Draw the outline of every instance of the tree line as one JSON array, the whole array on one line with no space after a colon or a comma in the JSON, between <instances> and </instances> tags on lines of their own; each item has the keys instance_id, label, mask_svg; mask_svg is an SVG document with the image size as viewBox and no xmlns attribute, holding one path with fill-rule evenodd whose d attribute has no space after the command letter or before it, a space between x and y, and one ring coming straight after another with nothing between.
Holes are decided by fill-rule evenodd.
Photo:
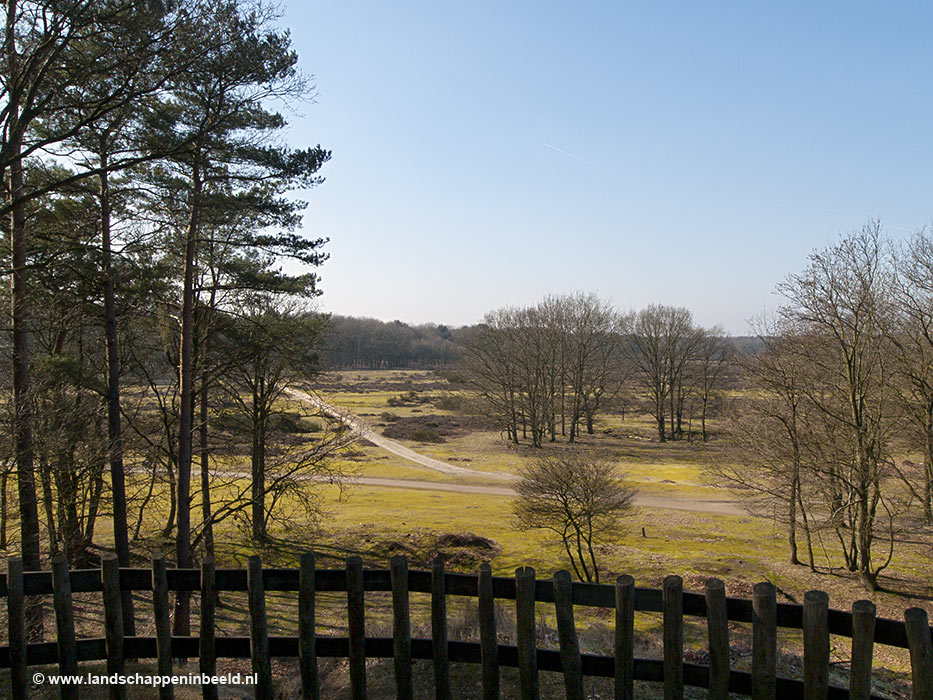
<instances>
[{"instance_id":1,"label":"tree line","mask_svg":"<svg viewBox=\"0 0 933 700\"><path fill-rule=\"evenodd\" d=\"M485 399L512 443L529 440L535 448L562 435L572 444L584 430L593 435L595 418L602 411L624 409L625 393L636 393L647 400L646 407L656 423L659 441L678 440L693 434L684 427L696 408L700 436L705 443L709 437L707 421L714 395L726 379L730 347L720 328L705 329L695 324L688 309L654 304L635 313L621 312L594 294L577 294L548 297L530 308L503 308L487 314L483 323L471 329L464 341L462 366L469 385Z\"/></svg>"},{"instance_id":2,"label":"tree line","mask_svg":"<svg viewBox=\"0 0 933 700\"><path fill-rule=\"evenodd\" d=\"M384 322L376 319L331 315L328 320L326 332L322 340L321 354L326 366L335 369L404 369L445 367L454 363L459 357L458 337L462 335L462 329L454 329L442 324L422 324L413 326L400 321Z\"/></svg>"},{"instance_id":3,"label":"tree line","mask_svg":"<svg viewBox=\"0 0 933 700\"><path fill-rule=\"evenodd\" d=\"M327 468L324 458L344 440L301 416L282 415L281 400L287 376L316 372L322 320L308 305L320 292L313 269L326 259L325 240L299 234L303 205L291 192L317 186L330 152L318 146L297 149L285 144L283 105L308 103L314 92L308 78L299 72L289 36L266 5L238 0L194 0L184 3L132 3L119 0L10 0L6 5L0 77L0 175L4 190L2 227L9 240L5 261L11 284L9 339L8 449L0 479L0 546L8 546L16 520L25 570L39 570L43 552L63 551L77 568L87 561L101 515L111 514L119 565L130 566L130 540L154 526L175 541L177 566L194 566L197 554L213 552L213 527L226 518L240 519L259 540L286 500L315 508L302 485L306 473ZM217 460L241 451L251 457L246 475L216 469ZM178 595L174 633L188 634L188 597ZM128 635L133 633L132 600L123 601ZM282 260L298 260L303 272L283 273ZM42 622L34 609L29 616L34 633ZM15 487L17 508L8 508L9 488ZM314 440L294 436L316 430Z\"/></svg>"}]
</instances>

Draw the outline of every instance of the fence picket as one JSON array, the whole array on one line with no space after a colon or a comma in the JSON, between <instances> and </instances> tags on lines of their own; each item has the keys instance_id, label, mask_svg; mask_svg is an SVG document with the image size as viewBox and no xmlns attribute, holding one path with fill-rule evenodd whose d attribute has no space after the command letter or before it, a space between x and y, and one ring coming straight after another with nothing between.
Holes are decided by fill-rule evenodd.
<instances>
[{"instance_id":1,"label":"fence picket","mask_svg":"<svg viewBox=\"0 0 933 700\"><path fill-rule=\"evenodd\" d=\"M346 559L347 595L349 672L351 685L351 695L354 700L367 700L366 686L365 653L365 620L363 574L362 561L359 556L353 556Z\"/></svg>"},{"instance_id":2,"label":"fence picket","mask_svg":"<svg viewBox=\"0 0 933 700\"><path fill-rule=\"evenodd\" d=\"M683 700L684 694L683 669L683 602L682 577L673 575L665 578L663 582L663 647L664 669L664 700Z\"/></svg>"},{"instance_id":3,"label":"fence picket","mask_svg":"<svg viewBox=\"0 0 933 700\"><path fill-rule=\"evenodd\" d=\"M435 700L451 700L450 671L449 664L446 607L445 565L442 557L438 556L433 559L431 567L431 618L433 653L433 665L435 684Z\"/></svg>"},{"instance_id":4,"label":"fence picket","mask_svg":"<svg viewBox=\"0 0 933 700\"><path fill-rule=\"evenodd\" d=\"M398 555L390 558L390 574L392 593L393 621L393 650L397 700L413 700L413 687L411 645L410 608L408 585L408 564L406 556Z\"/></svg>"},{"instance_id":5,"label":"fence picket","mask_svg":"<svg viewBox=\"0 0 933 700\"><path fill-rule=\"evenodd\" d=\"M313 553L308 552L301 555L300 559L299 584L299 659L302 684L302 694L303 700L320 700L316 647L315 608L316 591L315 572L315 559Z\"/></svg>"},{"instance_id":6,"label":"fence picket","mask_svg":"<svg viewBox=\"0 0 933 700\"><path fill-rule=\"evenodd\" d=\"M489 563L482 563L479 568L477 585L481 654L482 678L483 700L500 700L500 684L498 654L498 648L491 568Z\"/></svg>"},{"instance_id":7,"label":"fence picket","mask_svg":"<svg viewBox=\"0 0 933 700\"><path fill-rule=\"evenodd\" d=\"M828 609L829 597L824 591L810 590L805 593L803 608L804 664L804 690L805 700L826 700L828 693L828 682L830 645L828 625Z\"/></svg>"},{"instance_id":8,"label":"fence picket","mask_svg":"<svg viewBox=\"0 0 933 700\"><path fill-rule=\"evenodd\" d=\"M852 633L850 679L849 687L850 693L850 700L869 700L871 693L871 680L873 649L876 615L876 607L874 603L868 600L858 600L852 604Z\"/></svg>"},{"instance_id":9,"label":"fence picket","mask_svg":"<svg viewBox=\"0 0 933 700\"><path fill-rule=\"evenodd\" d=\"M156 553L151 556L154 621L156 635L157 657L157 670L159 675L166 676L172 676L171 637L169 604L165 554ZM174 700L174 687L170 682L159 685L159 700Z\"/></svg>"},{"instance_id":10,"label":"fence picket","mask_svg":"<svg viewBox=\"0 0 933 700\"><path fill-rule=\"evenodd\" d=\"M752 661L752 700L776 700L776 659L777 655L776 596L774 585L764 581L753 586L753 638Z\"/></svg>"},{"instance_id":11,"label":"fence picket","mask_svg":"<svg viewBox=\"0 0 933 700\"><path fill-rule=\"evenodd\" d=\"M259 556L253 555L248 558L247 580L248 598L248 604L250 619L250 644L253 673L256 677L255 694L256 700L273 700L273 693L271 673L263 575L261 560Z\"/></svg>"},{"instance_id":12,"label":"fence picket","mask_svg":"<svg viewBox=\"0 0 933 700\"><path fill-rule=\"evenodd\" d=\"M119 562L116 554L103 554L101 561L101 580L103 592L102 599L104 608L105 638L107 657L107 675L123 674L125 670L124 640L123 596L120 586ZM110 684L109 689L110 700L125 700L127 694L125 684Z\"/></svg>"},{"instance_id":13,"label":"fence picket","mask_svg":"<svg viewBox=\"0 0 933 700\"><path fill-rule=\"evenodd\" d=\"M582 667L579 645L574 622L573 607L572 581L570 573L564 569L555 573L553 577L554 598L560 653L563 671L567 700L584 700L584 693Z\"/></svg>"},{"instance_id":14,"label":"fence picket","mask_svg":"<svg viewBox=\"0 0 933 700\"><path fill-rule=\"evenodd\" d=\"M13 557L7 560L7 589L8 629L9 651L11 666L11 687L13 700L28 700L29 692L29 682L27 678L27 646L25 622L25 608L23 574L23 563L21 557Z\"/></svg>"},{"instance_id":15,"label":"fence picket","mask_svg":"<svg viewBox=\"0 0 933 700\"><path fill-rule=\"evenodd\" d=\"M535 605L535 570L530 567L520 567L515 571L516 595L516 636L521 694L522 700L538 700L540 695L537 663Z\"/></svg>"},{"instance_id":16,"label":"fence picket","mask_svg":"<svg viewBox=\"0 0 933 700\"><path fill-rule=\"evenodd\" d=\"M729 672L730 668L728 620L726 602L725 585L723 581L717 578L709 578L705 584L705 594L709 652L708 657L709 673L708 700L729 700Z\"/></svg>"},{"instance_id":17,"label":"fence picket","mask_svg":"<svg viewBox=\"0 0 933 700\"><path fill-rule=\"evenodd\" d=\"M214 561L212 557L205 557L201 564L200 597L199 650L199 669L201 673L210 676L216 675L216 637L215 624L217 596L216 591L216 570ZM203 700L218 700L218 690L215 683L202 683L201 688Z\"/></svg>"},{"instance_id":18,"label":"fence picket","mask_svg":"<svg viewBox=\"0 0 933 700\"><path fill-rule=\"evenodd\" d=\"M634 624L635 602L635 585L633 577L626 575L621 575L616 579L615 590L614 675L614 700L634 700Z\"/></svg>"},{"instance_id":19,"label":"fence picket","mask_svg":"<svg viewBox=\"0 0 933 700\"><path fill-rule=\"evenodd\" d=\"M933 700L933 646L927 611L921 608L915 607L906 610L904 615L909 644L912 674L912 700Z\"/></svg>"},{"instance_id":20,"label":"fence picket","mask_svg":"<svg viewBox=\"0 0 933 700\"><path fill-rule=\"evenodd\" d=\"M58 650L59 658L59 670L62 675L77 675L77 656L73 609L70 579L67 559L64 554L59 553L52 557L51 564L53 580L53 604L55 612ZM77 699L77 685L61 684L60 691L62 700L68 700Z\"/></svg>"}]
</instances>

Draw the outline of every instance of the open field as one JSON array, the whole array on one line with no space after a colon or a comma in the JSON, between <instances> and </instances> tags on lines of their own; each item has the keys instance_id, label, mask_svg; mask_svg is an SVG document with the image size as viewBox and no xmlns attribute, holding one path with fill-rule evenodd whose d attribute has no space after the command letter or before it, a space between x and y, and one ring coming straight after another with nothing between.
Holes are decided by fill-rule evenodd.
<instances>
[{"instance_id":1,"label":"open field","mask_svg":"<svg viewBox=\"0 0 933 700\"><path fill-rule=\"evenodd\" d=\"M433 443L397 436L392 439L419 454L472 471L452 476L418 464L363 440L352 445L332 465L359 477L343 489L327 484L315 485L325 516L317 523L273 525L271 541L257 548L234 520L224 522L216 531L218 565L243 566L249 554L260 553L268 566L296 566L301 551L315 550L321 568L342 568L345 556L359 553L368 567L384 568L390 555L407 554L413 567L426 567L432 556L444 555L451 570L474 571L480 562L490 560L495 575L511 576L517 566L532 565L542 578L569 566L562 549L546 531L522 532L514 529L507 480L498 477L514 474L524 462L543 452L569 449L564 441L540 449L509 444L496 430L465 427ZM800 603L806 590L817 588L828 591L832 608L846 609L867 594L849 574L828 568L826 555L838 546L828 538L816 544L819 573L786 563L786 539L782 528L767 519L739 511L743 494L719 487L704 468L720 454L716 443L654 442L651 422L629 410L624 421L610 415L597 421L595 435L583 435L578 447L605 453L652 504L636 508L612 542L599 549L601 582L610 582L621 573L633 575L638 586L657 587L668 573L683 576L685 590L700 591L707 576L723 578L728 595L748 597L755 582L769 580L776 586L779 600ZM354 372L327 378L318 392L324 400L363 419L380 435L403 418L448 418L460 422L459 413L432 404L450 396L441 379L424 372ZM881 616L900 618L904 608L920 605L933 613L933 571L928 542L905 536L881 582L883 589L872 596ZM602 612L583 609L578 619L584 651L605 652L611 648L612 621ZM279 593L270 599L270 632L292 635L297 615L294 596ZM338 594L321 597L320 634L342 634L346 624L343 599ZM450 599L451 638L476 636L475 613L466 600ZM230 593L218 613L221 633L244 634L243 600ZM638 614L635 627L642 635L640 655L657 658L660 615ZM881 646L876 651L876 668L895 680L907 667L907 654ZM387 601L374 594L367 624L371 635L392 629ZM142 566L149 551L173 552L173 541L150 531L134 544ZM230 474L226 489L245 488L248 466L227 455L214 464ZM788 674L798 674L799 635L784 631L781 640ZM699 621L687 626L688 657L702 653L705 629ZM538 604L539 626L546 646L553 644L553 608ZM411 599L415 634L427 634L427 600ZM330 661L330 696L339 698L345 691L345 667ZM374 662L371 671L373 687L391 687L391 663ZM748 631L739 626L734 630L738 669L747 662ZM88 634L94 635L102 620L89 599L84 623ZM834 644L833 659L843 668L847 662L848 642ZM106 545L111 536L109 519L101 521L98 539ZM286 685L295 668L277 662L277 673ZM152 601L139 595L138 616L144 622ZM430 689L430 668L417 663L425 689ZM419 488L378 485L366 480L390 480ZM543 683L561 697L561 682L556 678ZM511 610L503 606L502 615L507 637ZM454 669L468 683L472 669ZM225 666L246 672L246 665L232 661ZM242 689L230 689L226 697L243 697ZM726 502L727 513L707 512ZM164 508L164 496L152 507ZM400 395L417 398L399 403ZM289 409L300 407L292 396ZM184 689L176 697L190 697Z\"/></svg>"},{"instance_id":2,"label":"open field","mask_svg":"<svg viewBox=\"0 0 933 700\"><path fill-rule=\"evenodd\" d=\"M723 577L731 595L747 595L753 582L771 580L786 600L800 601L805 590L818 587L830 591L833 607L846 608L866 593L857 582L841 572L812 574L805 567L786 565L786 538L783 529L768 519L745 514L697 512L655 507L636 509L614 545L604 551L605 580L618 573L632 573L640 585L657 585L666 573L683 575L687 588L699 589L707 576ZM322 535L342 552L357 551L367 558L407 551L408 543L424 538L417 533L473 532L498 542L502 552L492 559L493 571L506 576L522 563L532 565L544 575L567 566L560 551L543 532L519 532L513 528L508 496L378 487L359 484L338 505L335 493L330 496L333 507ZM578 447L605 453L643 494L701 504L728 501L741 506L743 494L719 486L705 467L721 455L716 443L655 442L651 420L630 410L624 422L617 416L605 416L597 421L595 435L583 435ZM450 416L456 413L433 406L433 401L449 395L437 377L422 371L351 371L331 376L319 392L324 399L363 418L378 432L392 424L380 418L387 412L399 416ZM439 444L394 438L421 454L481 472L514 473L522 463L542 452L569 449L565 442L547 445L540 451L526 445L514 446L495 430L475 430L453 435ZM883 590L873 596L881 614L898 616L905 607L918 604L931 610L933 564L927 542L904 535L882 580ZM458 482L462 477L448 477L408 466L394 457L359 462L361 476ZM815 543L817 566L827 567L826 552L832 553L837 545L827 536ZM404 405L389 406L389 402L412 390L417 397ZM378 448L363 447L367 456L380 457ZM488 480L489 486L501 486L501 481ZM338 544L356 541L357 547ZM478 476L468 482L483 484Z\"/></svg>"}]
</instances>

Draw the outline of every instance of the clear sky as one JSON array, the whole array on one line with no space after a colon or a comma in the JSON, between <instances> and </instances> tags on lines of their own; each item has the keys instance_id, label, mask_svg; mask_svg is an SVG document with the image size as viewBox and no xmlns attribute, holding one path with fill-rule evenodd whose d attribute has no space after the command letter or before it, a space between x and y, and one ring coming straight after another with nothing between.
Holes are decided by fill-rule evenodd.
<instances>
[{"instance_id":1,"label":"clear sky","mask_svg":"<svg viewBox=\"0 0 933 700\"><path fill-rule=\"evenodd\" d=\"M687 306L704 326L720 323L733 333L746 332L746 319L778 303L771 290L788 273L803 270L808 253L876 217L895 238L933 221L933 4L926 2L554 2L286 0L283 23L290 27L303 70L315 76L317 103L301 107L288 138L295 146L319 144L334 151L324 184L307 194L306 232L329 237L330 260L321 268L324 311L410 322L473 323L494 307L532 303L548 292L595 291L627 310L655 302Z\"/></svg>"}]
</instances>

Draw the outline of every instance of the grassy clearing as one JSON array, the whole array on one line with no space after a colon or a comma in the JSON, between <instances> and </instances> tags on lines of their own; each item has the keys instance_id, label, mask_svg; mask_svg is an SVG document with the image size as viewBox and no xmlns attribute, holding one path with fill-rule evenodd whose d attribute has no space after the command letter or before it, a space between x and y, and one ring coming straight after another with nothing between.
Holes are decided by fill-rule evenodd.
<instances>
[{"instance_id":1,"label":"grassy clearing","mask_svg":"<svg viewBox=\"0 0 933 700\"><path fill-rule=\"evenodd\" d=\"M514 530L508 497L355 485L342 492L333 485L308 484L319 493L325 517L318 523L273 524L271 542L258 546L250 542L241 525L230 519L216 529L219 565L244 566L247 556L259 552L268 566L296 566L301 551L317 551L321 567L342 568L346 555L361 554L367 567L385 568L391 554L406 553L414 567L424 566L440 550L453 561L450 568L473 572L480 561L488 558L496 575L511 576L517 566L532 565L541 579L568 565L565 553L547 532ZM832 608L847 609L866 593L848 574L827 570L822 546L832 557L837 545L829 539L816 543L819 574L787 563L784 531L765 518L642 508L631 515L615 541L600 549L603 582L623 573L634 575L638 586L657 587L668 573L682 575L687 590L700 591L707 576L723 578L729 595L749 597L754 583L767 579L776 585L780 601L800 602L808 588L827 590ZM715 444L656 443L651 419L629 412L624 422L612 415L597 422L595 435L583 435L580 447L606 452L642 491L680 499L717 500L742 497L715 485L703 468L720 454ZM435 398L445 394L436 377L423 372L353 372L327 378L321 392L328 400L363 417L378 430L385 425L383 411L400 416L453 415L428 403L388 406L389 400L415 388L419 395ZM474 431L433 444L399 440L423 455L481 472L512 472L543 451L510 444L495 431ZM882 616L900 618L904 609L917 604L933 612L933 572L928 545L920 541L900 543L888 577L882 577L883 590L872 596ZM363 476L449 483L503 485L483 476L453 478L416 465L370 444L358 443L332 465ZM611 648L612 621L608 611L580 609L577 616L583 650L606 654ZM270 628L275 634L293 634L298 614L294 594L269 594ZM237 594L224 594L218 620L222 634L246 634L245 599ZM475 601L450 598L451 638L471 639L476 635ZM320 634L344 634L345 597L321 595L319 618ZM639 656L659 658L660 615L638 614ZM367 594L368 634L388 634L391 628L387 595ZM800 633L782 632L783 674L799 674ZM345 662L325 662L327 698L346 695ZM174 543L150 529L135 545L142 566L149 551L173 552ZM391 663L373 661L369 671L372 690L392 695ZM878 647L875 668L903 674L907 663L905 653ZM442 537L454 533L471 533L494 542L494 547L440 547ZM704 625L695 619L686 626L688 657L702 661ZM553 609L539 604L539 637L543 646L555 645ZM412 596L413 628L424 637L428 612L426 596ZM738 669L748 664L748 628L733 625ZM461 697L469 697L479 678L475 668L454 669ZM167 494L158 492L146 520L154 530L165 513ZM102 623L89 600L82 635L97 636ZM419 697L430 697L430 669L419 663L416 673ZM283 691L294 686L295 665L276 662ZM500 604L500 629L505 643L513 626L511 605ZM563 697L558 677L543 683L544 697ZM845 665L848 640L833 640L834 660ZM110 521L100 520L98 542L110 546ZM140 593L138 609L142 624L152 600ZM224 456L215 465L233 470L244 460ZM242 489L246 480L233 479L224 489ZM545 445L544 452L568 448L565 442ZM609 687L594 681L594 697ZM653 697L656 689L644 686L645 697ZM183 690L176 697L197 697ZM508 685L511 671L503 671ZM0 675L0 696L5 676Z\"/></svg>"}]
</instances>

